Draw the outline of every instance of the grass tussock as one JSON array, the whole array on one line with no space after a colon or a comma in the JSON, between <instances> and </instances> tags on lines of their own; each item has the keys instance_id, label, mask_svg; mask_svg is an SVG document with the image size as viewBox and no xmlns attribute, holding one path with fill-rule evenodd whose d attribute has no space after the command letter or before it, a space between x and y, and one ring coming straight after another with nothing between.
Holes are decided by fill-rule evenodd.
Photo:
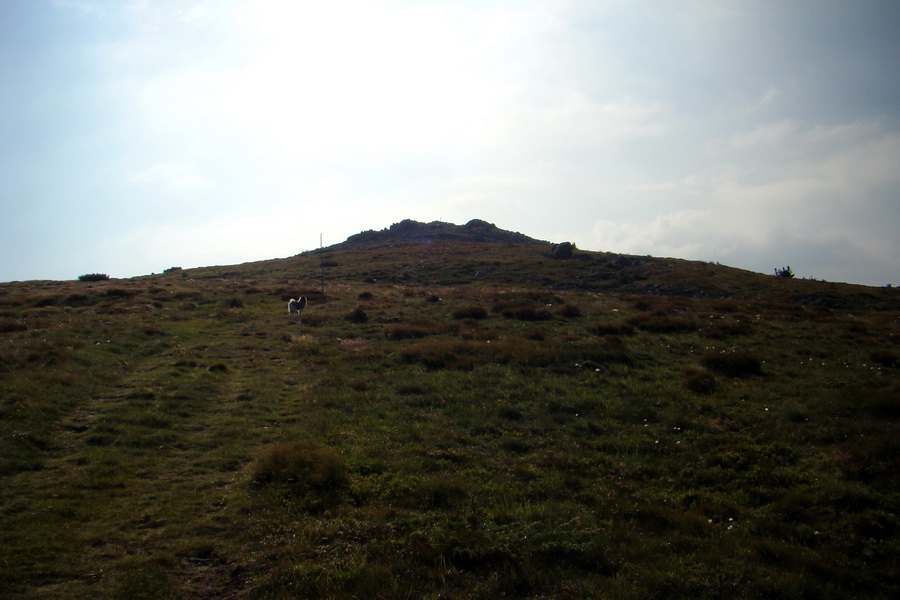
<instances>
[{"instance_id":1,"label":"grass tussock","mask_svg":"<svg viewBox=\"0 0 900 600\"><path fill-rule=\"evenodd\" d=\"M261 486L285 484L293 489L309 491L328 491L343 489L348 484L345 466L337 453L310 440L301 440L293 442L275 444L264 448L259 451L250 468L250 478L255 485Z\"/></svg>"}]
</instances>

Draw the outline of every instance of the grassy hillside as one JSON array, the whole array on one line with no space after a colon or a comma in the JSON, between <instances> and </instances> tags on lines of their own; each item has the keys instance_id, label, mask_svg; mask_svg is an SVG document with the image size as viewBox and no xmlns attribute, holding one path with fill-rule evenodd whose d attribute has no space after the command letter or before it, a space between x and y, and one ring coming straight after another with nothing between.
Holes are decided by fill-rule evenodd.
<instances>
[{"instance_id":1,"label":"grassy hillside","mask_svg":"<svg viewBox=\"0 0 900 600\"><path fill-rule=\"evenodd\" d=\"M545 246L525 242L411 241L402 239L312 252L289 259L100 282L31 282L0 284L0 598L509 598L889 598L900 592L898 525L900 454L900 303L892 290L792 280L688 261L587 253L569 260L550 260ZM302 293L311 299L301 321L287 314L286 301Z\"/></svg>"}]
</instances>

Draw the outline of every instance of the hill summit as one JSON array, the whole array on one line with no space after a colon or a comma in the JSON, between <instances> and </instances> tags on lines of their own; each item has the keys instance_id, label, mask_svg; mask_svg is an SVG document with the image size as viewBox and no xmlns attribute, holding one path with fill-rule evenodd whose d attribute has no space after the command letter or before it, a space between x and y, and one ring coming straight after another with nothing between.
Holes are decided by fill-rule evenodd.
<instances>
[{"instance_id":1,"label":"hill summit","mask_svg":"<svg viewBox=\"0 0 900 600\"><path fill-rule=\"evenodd\" d=\"M368 230L351 236L344 242L332 246L333 249L352 249L369 248L398 243L416 243L436 241L452 241L482 243L501 242L549 246L550 242L535 239L523 234L502 229L491 223L478 219L473 219L462 225L436 221L424 223L409 219L406 219L380 231Z\"/></svg>"}]
</instances>

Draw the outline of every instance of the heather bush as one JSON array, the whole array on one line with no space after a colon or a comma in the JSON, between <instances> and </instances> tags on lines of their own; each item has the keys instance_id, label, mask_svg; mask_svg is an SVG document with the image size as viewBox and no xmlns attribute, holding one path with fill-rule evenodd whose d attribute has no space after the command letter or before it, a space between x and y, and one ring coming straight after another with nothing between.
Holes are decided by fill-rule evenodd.
<instances>
[{"instance_id":1,"label":"heather bush","mask_svg":"<svg viewBox=\"0 0 900 600\"><path fill-rule=\"evenodd\" d=\"M696 323L686 319L670 318L666 316L652 314L650 315L641 315L630 318L627 322L641 330L657 333L680 333L696 331L698 327Z\"/></svg>"},{"instance_id":2,"label":"heather bush","mask_svg":"<svg viewBox=\"0 0 900 600\"><path fill-rule=\"evenodd\" d=\"M453 310L452 317L454 319L484 319L488 317L488 312L484 307L472 305Z\"/></svg>"},{"instance_id":3,"label":"heather bush","mask_svg":"<svg viewBox=\"0 0 900 600\"><path fill-rule=\"evenodd\" d=\"M444 340L431 340L411 345L401 350L401 356L405 362L419 363L430 369L452 368L471 369L475 363L475 359L473 355L474 346L466 342L448 342Z\"/></svg>"},{"instance_id":4,"label":"heather bush","mask_svg":"<svg viewBox=\"0 0 900 600\"><path fill-rule=\"evenodd\" d=\"M747 352L720 352L710 351L703 355L700 362L704 367L727 376L739 378L754 375L758 375L762 374L761 362L759 358Z\"/></svg>"},{"instance_id":5,"label":"heather bush","mask_svg":"<svg viewBox=\"0 0 900 600\"><path fill-rule=\"evenodd\" d=\"M388 338L397 340L423 338L438 333L442 327L432 321L426 320L417 320L412 322L392 325L385 329L385 334Z\"/></svg>"},{"instance_id":6,"label":"heather bush","mask_svg":"<svg viewBox=\"0 0 900 600\"><path fill-rule=\"evenodd\" d=\"M892 433L877 433L860 437L842 444L837 450L835 461L840 469L849 477L857 480L866 481L878 478L889 478L896 481L900 472L900 439Z\"/></svg>"},{"instance_id":7,"label":"heather bush","mask_svg":"<svg viewBox=\"0 0 900 600\"><path fill-rule=\"evenodd\" d=\"M603 336L608 335L634 335L634 326L626 324L620 324L600 323L588 327L588 331L597 335Z\"/></svg>"},{"instance_id":8,"label":"heather bush","mask_svg":"<svg viewBox=\"0 0 900 600\"><path fill-rule=\"evenodd\" d=\"M735 336L750 335L753 331L753 325L748 321L716 321L708 327L701 329L700 333L703 337L717 339L723 339Z\"/></svg>"},{"instance_id":9,"label":"heather bush","mask_svg":"<svg viewBox=\"0 0 900 600\"><path fill-rule=\"evenodd\" d=\"M364 323L368 322L369 318L366 312L360 307L355 307L347 317L347 321L348 320L353 323Z\"/></svg>"},{"instance_id":10,"label":"heather bush","mask_svg":"<svg viewBox=\"0 0 900 600\"><path fill-rule=\"evenodd\" d=\"M890 351L880 350L870 352L870 357L872 361L884 367L891 368L896 368L898 363L898 357L896 353Z\"/></svg>"},{"instance_id":11,"label":"heather bush","mask_svg":"<svg viewBox=\"0 0 900 600\"><path fill-rule=\"evenodd\" d=\"M790 278L794 278L795 275L790 266L787 266L782 268L776 268L774 271L775 275L779 277Z\"/></svg>"},{"instance_id":12,"label":"heather bush","mask_svg":"<svg viewBox=\"0 0 900 600\"><path fill-rule=\"evenodd\" d=\"M531 306L510 306L501 308L500 313L507 318L528 321L548 320L552 317L549 312L543 309L535 308Z\"/></svg>"},{"instance_id":13,"label":"heather bush","mask_svg":"<svg viewBox=\"0 0 900 600\"><path fill-rule=\"evenodd\" d=\"M555 310L554 312L559 315L566 318L576 318L582 316L581 310L577 306L572 304L564 303Z\"/></svg>"},{"instance_id":14,"label":"heather bush","mask_svg":"<svg viewBox=\"0 0 900 600\"><path fill-rule=\"evenodd\" d=\"M690 369L686 373L685 384L688 389L699 394L710 394L715 390L716 384L715 378L713 374L707 371Z\"/></svg>"},{"instance_id":15,"label":"heather bush","mask_svg":"<svg viewBox=\"0 0 900 600\"><path fill-rule=\"evenodd\" d=\"M84 274L79 276L77 280L84 282L90 282L110 280L110 276L106 274L94 273L92 274Z\"/></svg>"},{"instance_id":16,"label":"heather bush","mask_svg":"<svg viewBox=\"0 0 900 600\"><path fill-rule=\"evenodd\" d=\"M20 321L11 319L0 319L0 333L19 332L27 330L27 326Z\"/></svg>"}]
</instances>

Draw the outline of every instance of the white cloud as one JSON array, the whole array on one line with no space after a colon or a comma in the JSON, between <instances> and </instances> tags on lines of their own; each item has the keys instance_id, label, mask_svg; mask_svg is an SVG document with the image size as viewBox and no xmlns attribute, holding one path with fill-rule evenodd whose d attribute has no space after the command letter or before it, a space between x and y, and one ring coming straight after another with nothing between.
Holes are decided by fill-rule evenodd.
<instances>
[{"instance_id":1,"label":"white cloud","mask_svg":"<svg viewBox=\"0 0 900 600\"><path fill-rule=\"evenodd\" d=\"M57 8L74 11L84 16L91 16L102 17L107 13L104 8L100 3L83 0L51 0L51 4Z\"/></svg>"},{"instance_id":2,"label":"white cloud","mask_svg":"<svg viewBox=\"0 0 900 600\"><path fill-rule=\"evenodd\" d=\"M739 133L732 136L729 143L732 148L741 149L748 149L769 148L783 143L787 137L794 135L797 131L797 124L789 120L783 120L772 123L761 124L751 131Z\"/></svg>"},{"instance_id":3,"label":"white cloud","mask_svg":"<svg viewBox=\"0 0 900 600\"><path fill-rule=\"evenodd\" d=\"M198 172L193 164L186 164L166 162L161 162L128 176L127 181L134 183L156 185L167 194L177 195L206 190L214 185L211 180Z\"/></svg>"},{"instance_id":4,"label":"white cloud","mask_svg":"<svg viewBox=\"0 0 900 600\"><path fill-rule=\"evenodd\" d=\"M627 97L605 102L596 101L579 92L574 92L557 104L542 108L526 107L512 111L503 119L497 136L498 140L511 141L527 152L553 153L562 150L568 153L613 149L618 145L636 139L658 136L666 131L665 110L659 105L640 101Z\"/></svg>"}]
</instances>

